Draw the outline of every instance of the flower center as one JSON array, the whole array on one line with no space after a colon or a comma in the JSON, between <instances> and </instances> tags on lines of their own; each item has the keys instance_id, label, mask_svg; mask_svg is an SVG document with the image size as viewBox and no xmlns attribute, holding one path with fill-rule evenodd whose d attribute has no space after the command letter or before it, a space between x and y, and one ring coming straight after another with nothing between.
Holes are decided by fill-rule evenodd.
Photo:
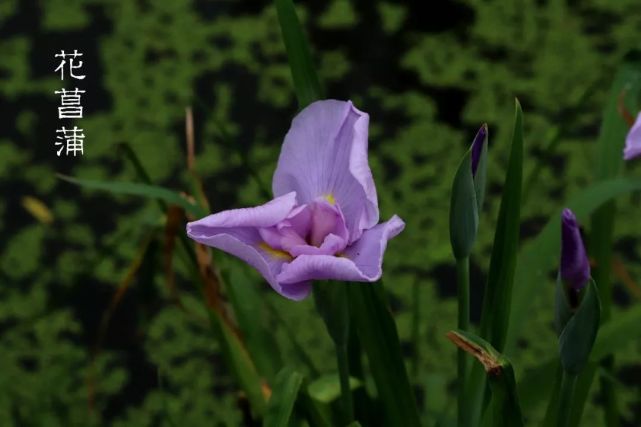
<instances>
[{"instance_id":1,"label":"flower center","mask_svg":"<svg viewBox=\"0 0 641 427\"><path fill-rule=\"evenodd\" d=\"M273 226L259 229L259 233L267 246L272 250L285 252L293 257L301 255L335 255L346 248L348 240L348 231L346 227L344 218L340 209L333 198L321 197L311 203L295 207L285 219Z\"/></svg>"}]
</instances>

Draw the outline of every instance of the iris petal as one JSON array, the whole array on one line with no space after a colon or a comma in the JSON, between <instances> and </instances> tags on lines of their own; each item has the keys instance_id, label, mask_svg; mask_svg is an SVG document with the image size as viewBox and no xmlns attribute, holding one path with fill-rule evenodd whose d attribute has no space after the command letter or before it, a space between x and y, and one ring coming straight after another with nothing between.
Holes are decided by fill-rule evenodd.
<instances>
[{"instance_id":1,"label":"iris petal","mask_svg":"<svg viewBox=\"0 0 641 427\"><path fill-rule=\"evenodd\" d=\"M373 227L378 221L379 215L376 190L367 158L369 116L355 108L350 101L324 100L310 104L294 119L285 139L273 180L273 192L277 196L296 191L300 204L309 204L320 196L341 207L349 233L349 243L356 241L362 234L364 230Z\"/></svg>"},{"instance_id":2,"label":"iris petal","mask_svg":"<svg viewBox=\"0 0 641 427\"><path fill-rule=\"evenodd\" d=\"M405 224L398 216L393 216L389 221L380 224L364 232L360 240L346 249L343 256L313 255L300 255L290 263L282 266L281 272L276 279L281 283L295 283L313 280L344 280L349 281L372 282L378 280L382 274L382 261L388 240L394 237L402 231Z\"/></svg>"},{"instance_id":3,"label":"iris petal","mask_svg":"<svg viewBox=\"0 0 641 427\"><path fill-rule=\"evenodd\" d=\"M187 224L187 234L194 240L205 245L217 248L238 257L256 269L278 293L290 299L299 300L304 298L308 295L311 288L309 283L290 283L286 285L280 284L276 279L284 264L292 260L289 254L274 249L265 244L259 232L257 227L269 227L284 219L296 204L296 193L290 193L257 207L230 210L221 212Z\"/></svg>"}]
</instances>

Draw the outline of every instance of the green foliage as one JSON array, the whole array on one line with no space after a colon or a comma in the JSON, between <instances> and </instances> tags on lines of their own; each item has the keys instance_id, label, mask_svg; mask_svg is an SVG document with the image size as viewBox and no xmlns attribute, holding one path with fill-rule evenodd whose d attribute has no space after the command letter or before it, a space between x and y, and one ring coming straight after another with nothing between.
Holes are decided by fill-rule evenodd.
<instances>
[{"instance_id":1,"label":"green foliage","mask_svg":"<svg viewBox=\"0 0 641 427\"><path fill-rule=\"evenodd\" d=\"M452 187L452 191L450 207L450 239L454 256L457 260L469 257L475 240L477 235L479 218L479 211L474 182L471 169L471 151L468 151L461 162L457 170Z\"/></svg>"},{"instance_id":2,"label":"green foliage","mask_svg":"<svg viewBox=\"0 0 641 427\"><path fill-rule=\"evenodd\" d=\"M292 414L299 390L302 384L303 378L300 374L286 367L277 375L274 384L273 393L269 401L263 425L265 427L276 427L287 426L290 422L290 418Z\"/></svg>"},{"instance_id":3,"label":"green foliage","mask_svg":"<svg viewBox=\"0 0 641 427\"><path fill-rule=\"evenodd\" d=\"M601 316L601 305L598 295L598 291L594 282L590 281L582 300L576 312L568 321L564 327L559 337L559 348L561 364L564 370L572 375L576 375L583 369L589 358L595 341L600 324Z\"/></svg>"},{"instance_id":4,"label":"green foliage","mask_svg":"<svg viewBox=\"0 0 641 427\"><path fill-rule=\"evenodd\" d=\"M116 144L128 141L155 183L180 193L184 165L183 108L192 104L196 113L196 166L214 211L264 202L281 142L297 106L276 10L270 2L246 6L238 2L153 1L137 2L100 0L28 2L0 1L0 24L13 22L0 42L0 96L6 105L0 147L1 222L0 269L0 425L241 425L238 389L220 360L220 349L214 342L182 252L177 250L175 267L181 300L187 311L176 308L165 285L158 249L147 258L152 273L137 279L127 297L125 327L113 330L94 365L95 391L93 415L89 415L87 384L97 329L87 312L101 314L144 236L159 223L156 207L136 198L81 191L55 177L55 172L102 181L139 182L135 169L117 154ZM449 194L454 170L467 147L466 135L486 121L493 135L488 170L488 191L471 270L473 298L485 279L498 209L497 188L501 188L507 163L513 96L518 95L526 109L525 177L539 167L522 208L524 251L517 265L513 312L506 350L519 378L555 354L555 336L550 324L554 277L548 277L558 253L556 215L565 204L587 206L579 216L584 222L599 200L617 196L617 220L612 247L634 280L641 277L636 255L641 249L638 223L639 199L628 194L639 189L633 178L609 181L584 192L592 177L597 128L611 79L624 54L639 44L638 29L641 23L637 0L593 0L571 4L525 0L458 1L457 22L446 22L437 10L431 18L420 14L410 5L385 0L351 6L341 0L295 3L304 28L313 44L314 60L330 97L348 99L371 114L370 153L384 219L397 212L407 223L407 230L390 243L385 262L385 277L401 344L420 355L410 378L420 392L423 423L453 419L454 350L443 337L457 323L448 229ZM59 163L53 151L55 105L52 92L61 87L42 41L63 39L73 44L86 41L87 64L95 68L87 78L96 104L81 122L87 137L84 157ZM335 371L334 352L310 300L295 305L271 293L253 271L247 279L264 303L257 316L275 341L285 364L308 376L313 366L322 373ZM625 331L605 324L594 347L600 356L619 346L613 374L638 366L639 339L613 340L634 332L636 307L613 306L612 317L627 319ZM18 202L25 194L40 198L53 213L53 225L40 224ZM632 387L618 386L621 417L637 425L638 392ZM600 426L603 419L592 387L581 425ZM532 407L522 404L532 426L544 419L544 405L532 401ZM638 304L618 277L612 283L625 304ZM134 398L126 399L141 377L154 380ZM558 130L558 143L548 151L550 130ZM128 363L136 358L145 360L144 373ZM422 308L417 322L409 310L414 303ZM34 16L24 25L14 25L18 16ZM123 329L131 332L131 342L118 338ZM639 164L627 166L631 176L638 176ZM302 361L301 348L313 363ZM542 230L544 238L530 239ZM411 341L415 324L418 339ZM226 256L215 254L222 265Z\"/></svg>"}]
</instances>

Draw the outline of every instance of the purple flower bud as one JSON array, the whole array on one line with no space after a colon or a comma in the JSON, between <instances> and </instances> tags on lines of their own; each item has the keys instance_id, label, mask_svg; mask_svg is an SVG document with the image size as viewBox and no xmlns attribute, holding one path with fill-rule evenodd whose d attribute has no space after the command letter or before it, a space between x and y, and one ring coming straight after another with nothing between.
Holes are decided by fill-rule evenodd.
<instances>
[{"instance_id":1,"label":"purple flower bud","mask_svg":"<svg viewBox=\"0 0 641 427\"><path fill-rule=\"evenodd\" d=\"M477 133L474 139L472 144L471 163L472 173L475 177L483 147L487 140L487 124L483 124Z\"/></svg>"},{"instance_id":2,"label":"purple flower bud","mask_svg":"<svg viewBox=\"0 0 641 427\"><path fill-rule=\"evenodd\" d=\"M560 273L561 279L575 290L580 290L586 285L590 278L590 263L583 243L579 226L576 217L572 211L566 208L562 212L561 235L561 250Z\"/></svg>"}]
</instances>

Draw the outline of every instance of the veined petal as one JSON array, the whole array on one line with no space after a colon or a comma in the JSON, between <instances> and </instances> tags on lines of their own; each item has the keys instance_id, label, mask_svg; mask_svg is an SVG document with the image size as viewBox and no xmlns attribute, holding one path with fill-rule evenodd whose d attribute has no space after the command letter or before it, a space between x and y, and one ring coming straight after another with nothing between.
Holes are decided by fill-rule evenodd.
<instances>
[{"instance_id":1,"label":"veined petal","mask_svg":"<svg viewBox=\"0 0 641 427\"><path fill-rule=\"evenodd\" d=\"M276 279L284 264L290 262L292 258L287 253L273 249L264 242L258 231L257 227L269 227L285 218L294 206L296 198L295 193L290 193L257 207L231 210L218 213L197 221L187 224L187 233L189 237L198 242L222 250L243 260L256 269L278 293L290 299L301 300L308 295L311 288L309 283L290 283L282 286Z\"/></svg>"},{"instance_id":2,"label":"veined petal","mask_svg":"<svg viewBox=\"0 0 641 427\"><path fill-rule=\"evenodd\" d=\"M187 224L187 232L190 237L192 232L197 233L204 229L214 227L218 228L235 227L268 227L272 226L286 218L296 204L296 192L289 192L262 205L255 207L228 210L213 214L201 219Z\"/></svg>"},{"instance_id":3,"label":"veined petal","mask_svg":"<svg viewBox=\"0 0 641 427\"><path fill-rule=\"evenodd\" d=\"M349 243L356 241L365 229L373 227L378 221L379 216L376 190L367 158L369 116L355 108L350 101L325 100L312 103L295 117L285 139L273 180L273 190L276 197L293 191L297 193L299 204L312 203L317 197L324 197L331 203L337 203L343 213L350 236Z\"/></svg>"},{"instance_id":4,"label":"veined petal","mask_svg":"<svg viewBox=\"0 0 641 427\"><path fill-rule=\"evenodd\" d=\"M344 256L314 255L300 255L290 263L283 266L281 272L276 279L281 283L295 283L313 280L344 280L349 281L372 282L378 280L382 274L382 261L388 240L394 237L402 231L405 225L401 219L395 215L389 221L380 224L364 232L360 240L345 250Z\"/></svg>"},{"instance_id":5,"label":"veined petal","mask_svg":"<svg viewBox=\"0 0 641 427\"><path fill-rule=\"evenodd\" d=\"M365 282L369 281L356 266L353 261L347 258L328 255L320 255L300 255L292 262L284 266L277 278L280 283L296 283L300 281L323 280L335 280L356 281Z\"/></svg>"},{"instance_id":6,"label":"veined petal","mask_svg":"<svg viewBox=\"0 0 641 427\"><path fill-rule=\"evenodd\" d=\"M624 159L629 160L641 156L641 111L638 115L636 120L626 137L626 142L624 152Z\"/></svg>"},{"instance_id":7,"label":"veined petal","mask_svg":"<svg viewBox=\"0 0 641 427\"><path fill-rule=\"evenodd\" d=\"M328 234L324 239L320 246L315 246L306 244L302 245L298 245L291 247L289 251L293 256L308 255L334 255L344 249L346 245L345 239L334 234Z\"/></svg>"},{"instance_id":8,"label":"veined petal","mask_svg":"<svg viewBox=\"0 0 641 427\"><path fill-rule=\"evenodd\" d=\"M405 225L404 221L395 214L387 222L381 223L363 233L362 237L353 245L347 248L345 252L345 256L353 260L358 269L368 278L368 281L376 281L382 276L382 268L383 256L385 252L388 241L396 236L404 229Z\"/></svg>"}]
</instances>

